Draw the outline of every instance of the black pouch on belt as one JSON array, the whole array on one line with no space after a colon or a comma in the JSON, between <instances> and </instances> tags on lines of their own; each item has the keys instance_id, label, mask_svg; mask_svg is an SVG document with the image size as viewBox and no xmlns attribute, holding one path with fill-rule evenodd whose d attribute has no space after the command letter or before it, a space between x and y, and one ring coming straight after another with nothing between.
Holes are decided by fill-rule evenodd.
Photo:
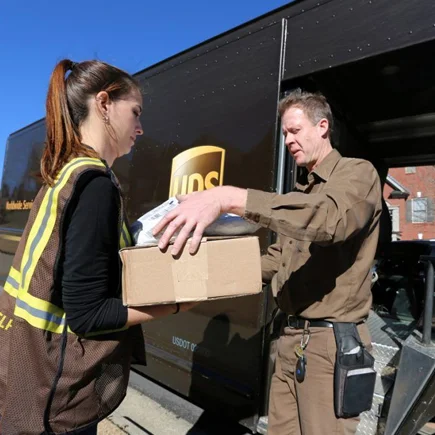
<instances>
[{"instance_id":1,"label":"black pouch on belt","mask_svg":"<svg viewBox=\"0 0 435 435\"><path fill-rule=\"evenodd\" d=\"M334 371L334 408L337 418L349 418L358 416L362 412L366 411L371 408L376 378L376 372L374 369L374 358L365 348L361 340L355 323L342 323L334 322L333 327L337 346L336 361Z\"/></svg>"}]
</instances>

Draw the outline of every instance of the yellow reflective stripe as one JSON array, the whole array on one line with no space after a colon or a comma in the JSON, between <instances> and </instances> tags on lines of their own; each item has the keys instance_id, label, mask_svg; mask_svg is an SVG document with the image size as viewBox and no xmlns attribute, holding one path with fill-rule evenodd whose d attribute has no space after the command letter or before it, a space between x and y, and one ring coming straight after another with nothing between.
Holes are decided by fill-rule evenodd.
<instances>
[{"instance_id":1,"label":"yellow reflective stripe","mask_svg":"<svg viewBox=\"0 0 435 435\"><path fill-rule=\"evenodd\" d=\"M61 169L56 177L55 181L55 185L53 187L55 189L56 185L63 176L71 167L75 166L75 168L88 164L106 168L106 167L102 161L96 158L88 157L79 157L73 159L69 162ZM81 163L77 166L74 165L76 165L76 163ZM69 178L71 171L67 177Z\"/></svg>"},{"instance_id":2,"label":"yellow reflective stripe","mask_svg":"<svg viewBox=\"0 0 435 435\"><path fill-rule=\"evenodd\" d=\"M12 273L14 279L18 278L19 285L15 310L15 315L22 318L35 327L56 333L62 333L65 326L65 314L63 310L47 301L35 297L28 293L30 282L37 264L50 238L56 221L59 196L61 191L68 181L73 171L82 166L89 165L105 167L103 163L97 159L89 158L76 158L67 164L60 172L56 178L55 185L47 190L42 202L26 243L21 265L22 273L20 274L15 269Z\"/></svg>"},{"instance_id":3,"label":"yellow reflective stripe","mask_svg":"<svg viewBox=\"0 0 435 435\"><path fill-rule=\"evenodd\" d=\"M21 276L20 272L13 267L12 266L9 272L9 276L13 279L18 283L20 283L21 277Z\"/></svg>"},{"instance_id":4,"label":"yellow reflective stripe","mask_svg":"<svg viewBox=\"0 0 435 435\"><path fill-rule=\"evenodd\" d=\"M36 309L32 306L31 306L21 299L17 298L14 312L15 316L19 317L25 320L34 327L47 331L59 334L63 333L66 321L66 314L60 308L56 307L56 309L61 316L56 316L51 314L47 311L48 307L44 309ZM83 335L84 338L108 334L129 329L125 326L115 330L108 330L98 331ZM71 334L76 335L71 329L67 325L67 332ZM54 306L50 304L52 308Z\"/></svg>"},{"instance_id":5,"label":"yellow reflective stripe","mask_svg":"<svg viewBox=\"0 0 435 435\"><path fill-rule=\"evenodd\" d=\"M6 279L4 286L5 291L11 296L15 298L17 297L19 287L20 279L20 273L14 268L12 266Z\"/></svg>"},{"instance_id":6,"label":"yellow reflective stripe","mask_svg":"<svg viewBox=\"0 0 435 435\"><path fill-rule=\"evenodd\" d=\"M22 293L20 288L18 295L18 299L24 302L34 309L42 311L48 313L48 315L55 316L58 318L64 317L64 310L49 302L38 298L28 293Z\"/></svg>"},{"instance_id":7,"label":"yellow reflective stripe","mask_svg":"<svg viewBox=\"0 0 435 435\"><path fill-rule=\"evenodd\" d=\"M128 246L132 246L132 242L130 234L125 222L123 222L122 227L120 241L120 247L123 248L127 247Z\"/></svg>"},{"instance_id":8,"label":"yellow reflective stripe","mask_svg":"<svg viewBox=\"0 0 435 435\"><path fill-rule=\"evenodd\" d=\"M64 324L57 324L46 319L41 318L32 314L28 309L21 307L17 304L15 307L14 313L16 317L19 317L25 320L31 325L36 328L55 333L61 334L64 329Z\"/></svg>"},{"instance_id":9,"label":"yellow reflective stripe","mask_svg":"<svg viewBox=\"0 0 435 435\"><path fill-rule=\"evenodd\" d=\"M22 318L35 327L55 333L62 333L65 323L65 314L63 310L47 301L38 298L26 292L19 292L19 297L17 291L16 296L16 303L14 313L16 316ZM19 274L14 268L13 274Z\"/></svg>"},{"instance_id":10,"label":"yellow reflective stripe","mask_svg":"<svg viewBox=\"0 0 435 435\"><path fill-rule=\"evenodd\" d=\"M66 184L73 171L81 166L90 165L105 167L103 163L96 159L86 158L79 158L73 160L66 165L59 174L53 187L47 190L27 240L22 260L22 267L25 273L23 274L12 267L5 285L5 290L16 298L15 315L25 320L34 327L47 331L60 334L65 330L66 316L64 310L44 300L38 298L28 293L30 282L37 264L51 236L56 220L57 207L60 192ZM121 235L124 243L131 243L131 237L124 222ZM86 335L91 336L107 334L128 329L127 326L116 330L94 332ZM76 334L68 327L67 328L68 333Z\"/></svg>"},{"instance_id":11,"label":"yellow reflective stripe","mask_svg":"<svg viewBox=\"0 0 435 435\"><path fill-rule=\"evenodd\" d=\"M9 295L15 298L17 297L18 291L19 290L14 289L9 282L6 281L3 288Z\"/></svg>"},{"instance_id":12,"label":"yellow reflective stripe","mask_svg":"<svg viewBox=\"0 0 435 435\"><path fill-rule=\"evenodd\" d=\"M121 249L125 248L127 246L124 235L124 231L122 230L121 232L119 244Z\"/></svg>"},{"instance_id":13,"label":"yellow reflective stripe","mask_svg":"<svg viewBox=\"0 0 435 435\"><path fill-rule=\"evenodd\" d=\"M53 230L56 220L58 200L60 192L66 184L73 171L82 166L91 165L105 167L103 163L97 159L87 158L77 158L68 163L60 172L53 187L48 189L44 197L36 218L29 235L22 260L21 267L22 278L19 293L27 292L29 287L30 281L40 257L48 242Z\"/></svg>"}]
</instances>

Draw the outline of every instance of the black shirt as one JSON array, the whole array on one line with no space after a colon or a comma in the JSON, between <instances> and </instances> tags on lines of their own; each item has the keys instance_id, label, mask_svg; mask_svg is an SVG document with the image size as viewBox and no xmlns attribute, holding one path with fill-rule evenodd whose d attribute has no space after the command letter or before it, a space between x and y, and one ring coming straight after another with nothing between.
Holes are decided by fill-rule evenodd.
<instances>
[{"instance_id":1,"label":"black shirt","mask_svg":"<svg viewBox=\"0 0 435 435\"><path fill-rule=\"evenodd\" d=\"M124 327L127 321L127 307L123 306L120 296L121 283L120 278L120 261L118 253L119 238L118 221L119 214L118 195L117 189L107 176L93 174L91 179L85 176L81 177L66 212L64 223L64 255L61 280L63 305L69 327L77 334L84 334L97 331L118 329Z\"/></svg>"}]
</instances>

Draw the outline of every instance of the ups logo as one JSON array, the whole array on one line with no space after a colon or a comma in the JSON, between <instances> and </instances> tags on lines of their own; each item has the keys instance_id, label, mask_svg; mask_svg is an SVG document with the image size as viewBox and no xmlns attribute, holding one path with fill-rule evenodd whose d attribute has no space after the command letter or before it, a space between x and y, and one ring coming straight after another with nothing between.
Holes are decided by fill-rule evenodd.
<instances>
[{"instance_id":1,"label":"ups logo","mask_svg":"<svg viewBox=\"0 0 435 435\"><path fill-rule=\"evenodd\" d=\"M200 146L184 151L173 158L172 165L169 197L181 194L185 194L212 188L223 184L225 153L224 149L214 146Z\"/></svg>"}]
</instances>

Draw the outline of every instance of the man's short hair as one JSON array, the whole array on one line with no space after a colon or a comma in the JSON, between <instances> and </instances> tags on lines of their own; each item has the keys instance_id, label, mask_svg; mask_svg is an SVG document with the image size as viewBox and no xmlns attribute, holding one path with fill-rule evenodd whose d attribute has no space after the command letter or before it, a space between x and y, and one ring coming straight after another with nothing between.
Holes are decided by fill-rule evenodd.
<instances>
[{"instance_id":1,"label":"man's short hair","mask_svg":"<svg viewBox=\"0 0 435 435\"><path fill-rule=\"evenodd\" d=\"M302 109L311 122L315 125L322 119L325 118L328 120L329 126L328 136L330 137L333 129L333 118L330 106L325 97L320 93L312 93L303 91L299 88L294 90L281 100L278 107L279 115L282 117L287 110L291 107L296 107Z\"/></svg>"}]
</instances>

